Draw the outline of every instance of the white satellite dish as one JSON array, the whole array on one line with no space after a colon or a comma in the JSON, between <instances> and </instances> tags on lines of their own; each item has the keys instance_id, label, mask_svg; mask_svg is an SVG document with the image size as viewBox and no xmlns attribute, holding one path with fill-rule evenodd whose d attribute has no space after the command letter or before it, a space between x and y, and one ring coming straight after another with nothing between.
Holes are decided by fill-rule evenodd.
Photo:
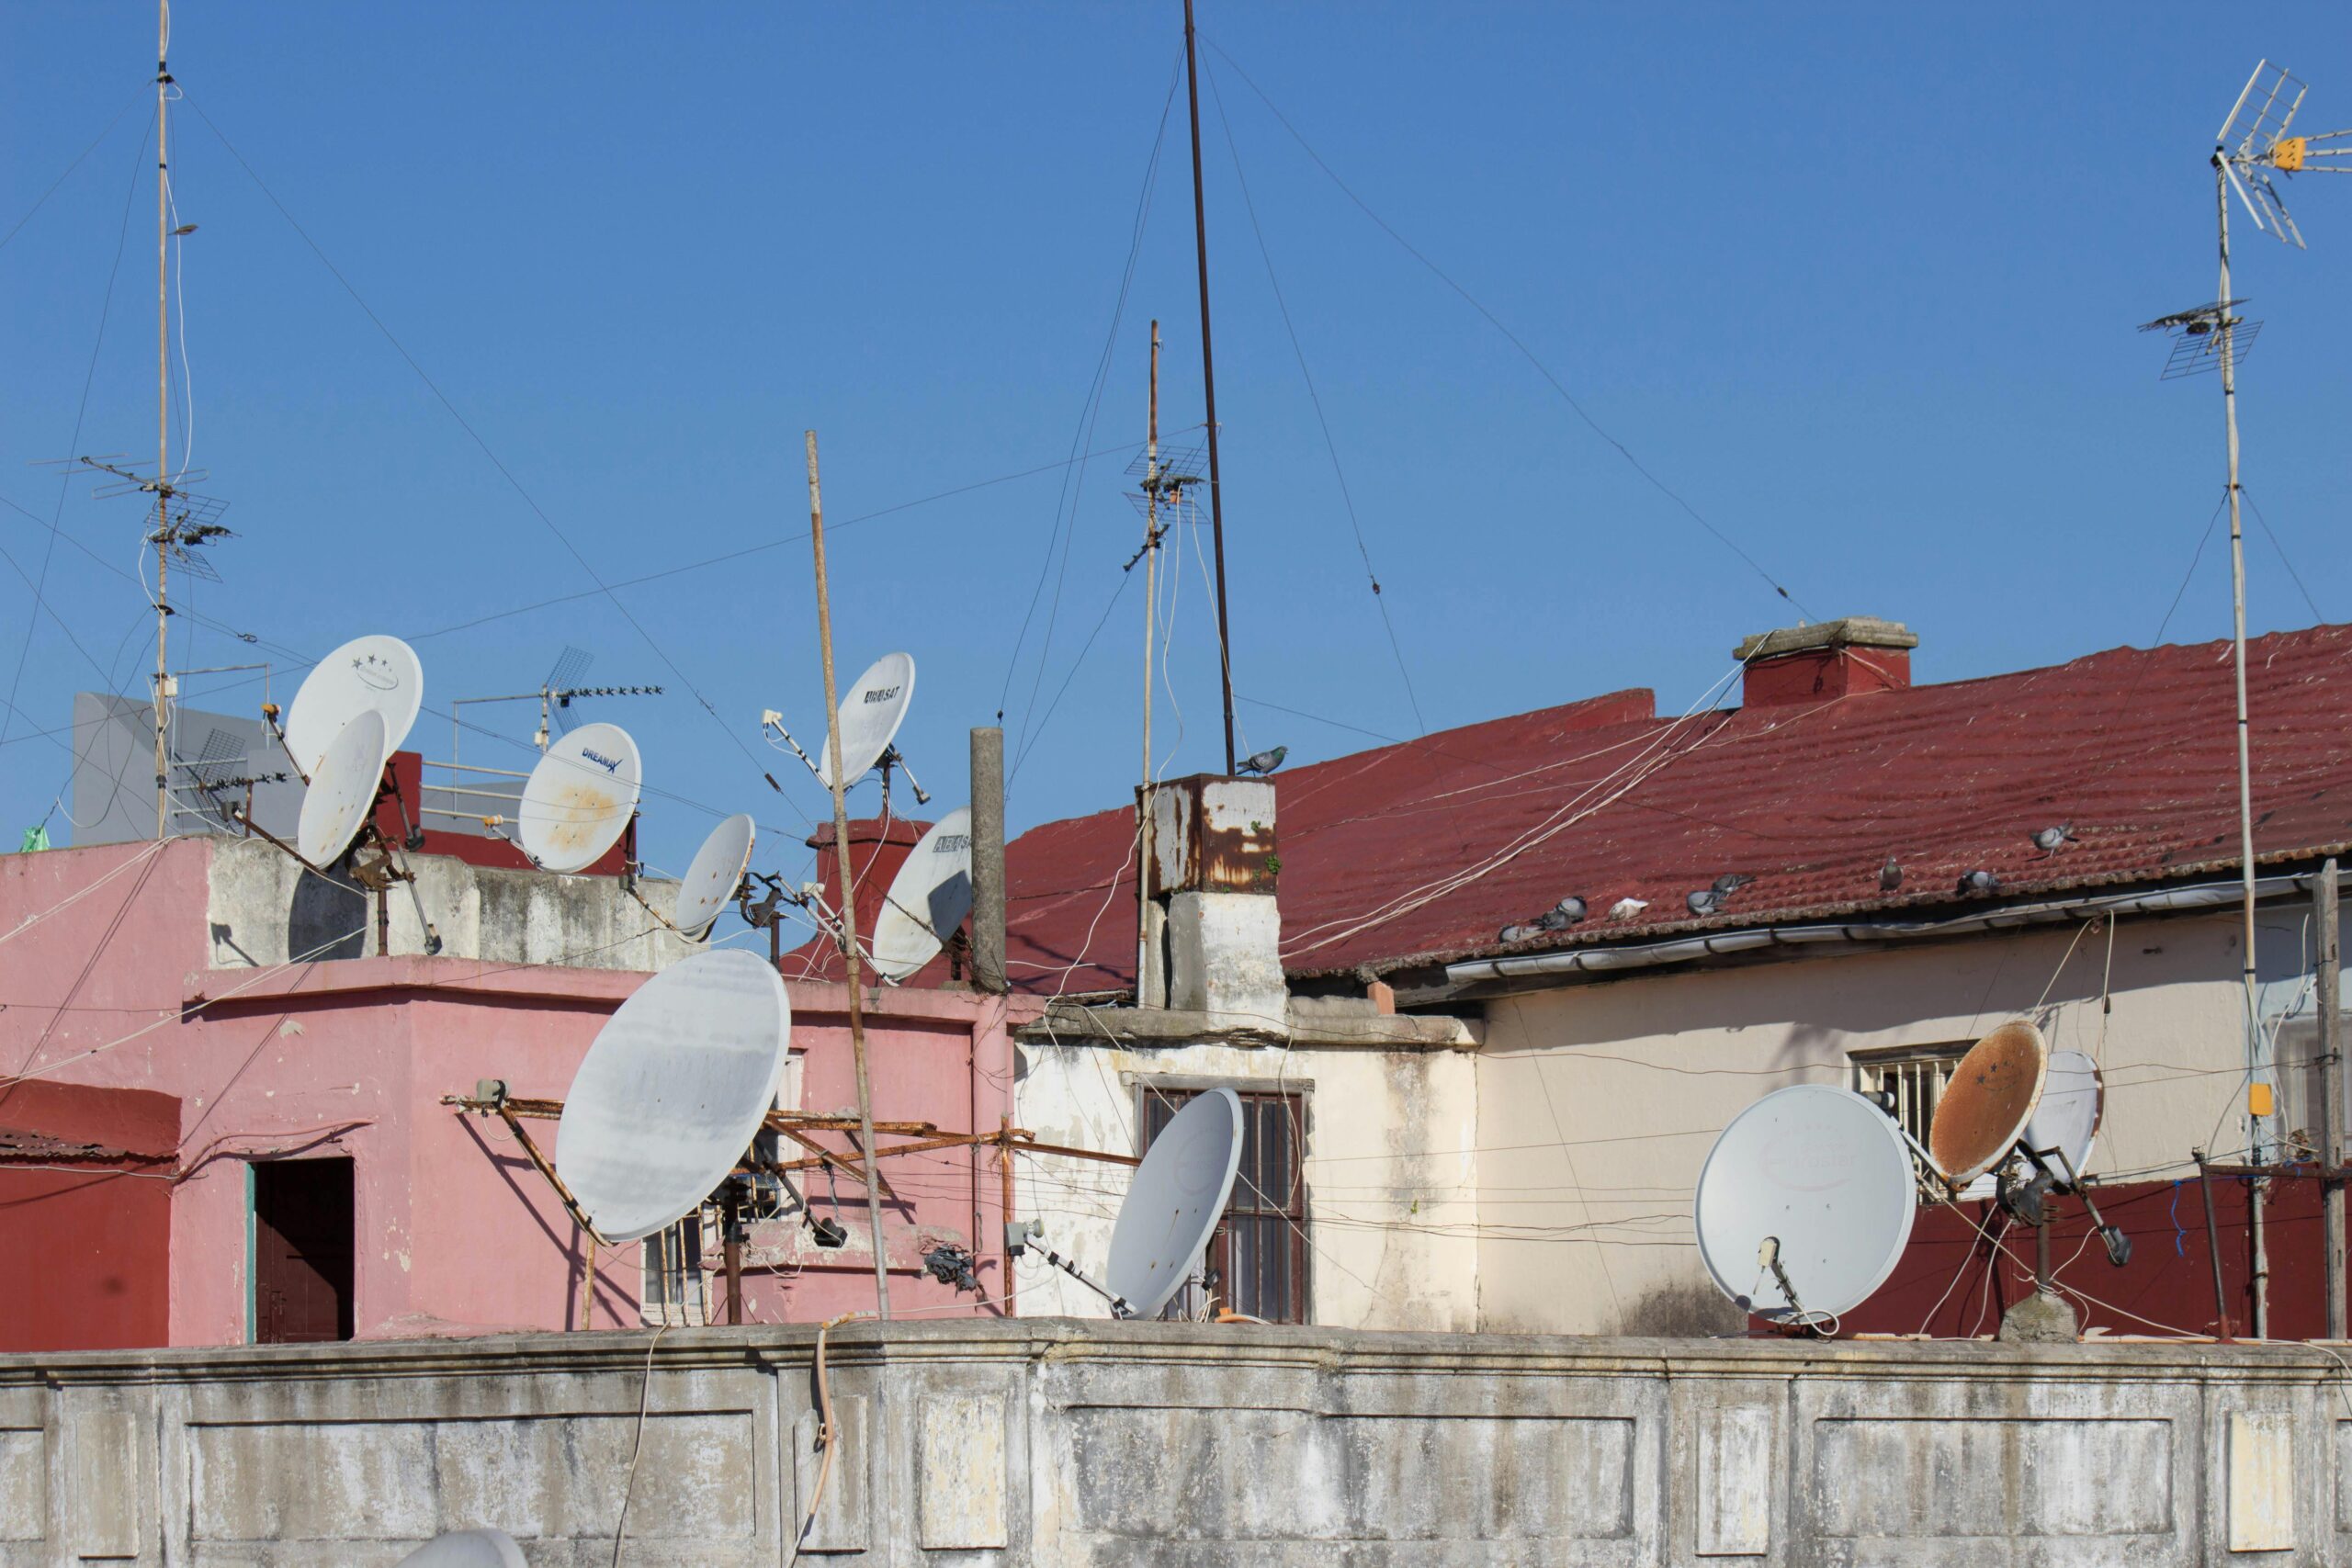
<instances>
[{"instance_id":1,"label":"white satellite dish","mask_svg":"<svg viewBox=\"0 0 2352 1568\"><path fill-rule=\"evenodd\" d=\"M581 871L597 860L617 841L637 807L640 784L640 758L635 741L616 725L596 723L581 727L557 740L541 758L526 783L518 811L520 847L542 869L567 874Z\"/></svg>"},{"instance_id":2,"label":"white satellite dish","mask_svg":"<svg viewBox=\"0 0 2352 1568\"><path fill-rule=\"evenodd\" d=\"M1156 1317L1182 1285L1221 1218L1235 1180L1241 1152L1243 1125L1240 1101L1231 1089L1215 1089L1195 1096L1157 1135L1135 1174L1114 1229L1106 1274L1108 1288L1138 1317Z\"/></svg>"},{"instance_id":3,"label":"white satellite dish","mask_svg":"<svg viewBox=\"0 0 2352 1568\"><path fill-rule=\"evenodd\" d=\"M1702 1260L1718 1290L1755 1315L1788 1322L1811 1322L1846 1313L1868 1298L1890 1275L1908 1242L1917 1211L1912 1156L1893 1119L1860 1095L1824 1085L1797 1085L1775 1091L1740 1111L1718 1136L1699 1176L1693 1219Z\"/></svg>"},{"instance_id":4,"label":"white satellite dish","mask_svg":"<svg viewBox=\"0 0 2352 1568\"><path fill-rule=\"evenodd\" d=\"M379 711L366 707L348 719L309 770L309 782L300 807L296 848L301 858L314 867L325 868L339 860L363 828L376 798L384 766L384 722Z\"/></svg>"},{"instance_id":5,"label":"white satellite dish","mask_svg":"<svg viewBox=\"0 0 2352 1568\"><path fill-rule=\"evenodd\" d=\"M738 814L722 820L699 848L680 882L673 924L682 934L692 936L707 929L736 894L750 863L755 837L755 823L749 814Z\"/></svg>"},{"instance_id":6,"label":"white satellite dish","mask_svg":"<svg viewBox=\"0 0 2352 1568\"><path fill-rule=\"evenodd\" d=\"M914 690L915 666L910 655L895 651L876 661L841 699L839 724L842 755L849 765L842 780L844 785L854 784L876 763L890 745L907 712ZM834 781L832 744L830 736L820 756L819 781L830 788Z\"/></svg>"},{"instance_id":7,"label":"white satellite dish","mask_svg":"<svg viewBox=\"0 0 2352 1568\"><path fill-rule=\"evenodd\" d=\"M969 913L972 902L969 807L954 810L922 836L895 877L876 923L871 945L874 966L890 981L903 981L932 960Z\"/></svg>"},{"instance_id":8,"label":"white satellite dish","mask_svg":"<svg viewBox=\"0 0 2352 1568\"><path fill-rule=\"evenodd\" d=\"M514 1539L502 1530L489 1529L462 1530L440 1535L401 1560L396 1568L528 1568L526 1557Z\"/></svg>"},{"instance_id":9,"label":"white satellite dish","mask_svg":"<svg viewBox=\"0 0 2352 1568\"><path fill-rule=\"evenodd\" d=\"M2103 1081L2096 1063L2084 1052L2066 1050L2050 1054L2045 1087L2026 1130L2024 1140L2037 1153L2055 1150L2063 1156L2069 1172L2078 1176L2086 1169L2103 1116Z\"/></svg>"},{"instance_id":10,"label":"white satellite dish","mask_svg":"<svg viewBox=\"0 0 2352 1568\"><path fill-rule=\"evenodd\" d=\"M600 1236L616 1242L639 1238L667 1226L691 1212L721 1184L747 1152L774 1100L787 1065L791 1008L782 978L763 959L738 949L700 952L654 975L624 1002L596 1036L571 1083L559 1125L555 1162L558 1173Z\"/></svg>"},{"instance_id":11,"label":"white satellite dish","mask_svg":"<svg viewBox=\"0 0 2352 1568\"><path fill-rule=\"evenodd\" d=\"M383 724L383 753L375 763L379 770L406 738L421 708L424 677L418 657L407 644L393 636L371 635L344 644L317 663L300 685L288 710L285 728L286 747L297 765L306 775L313 773L341 729L363 709L378 712Z\"/></svg>"}]
</instances>

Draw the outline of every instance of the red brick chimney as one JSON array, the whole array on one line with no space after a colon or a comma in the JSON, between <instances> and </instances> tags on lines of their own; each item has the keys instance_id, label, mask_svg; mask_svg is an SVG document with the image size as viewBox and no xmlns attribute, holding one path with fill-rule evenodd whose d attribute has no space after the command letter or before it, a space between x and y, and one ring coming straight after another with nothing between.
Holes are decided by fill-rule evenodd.
<instances>
[{"instance_id":1,"label":"red brick chimney","mask_svg":"<svg viewBox=\"0 0 2352 1568\"><path fill-rule=\"evenodd\" d=\"M1753 707L1791 705L1910 687L1910 651L1919 641L1904 625L1873 617L1857 616L1758 634L1744 640L1734 652L1744 664L1743 705Z\"/></svg>"},{"instance_id":2,"label":"red brick chimney","mask_svg":"<svg viewBox=\"0 0 2352 1568\"><path fill-rule=\"evenodd\" d=\"M879 818L852 820L848 825L854 881L857 888L856 919L862 943L870 940L888 887L930 822ZM828 901L836 910L841 907L843 885L841 858L835 852L833 824L821 821L804 841L817 852L817 870Z\"/></svg>"}]
</instances>

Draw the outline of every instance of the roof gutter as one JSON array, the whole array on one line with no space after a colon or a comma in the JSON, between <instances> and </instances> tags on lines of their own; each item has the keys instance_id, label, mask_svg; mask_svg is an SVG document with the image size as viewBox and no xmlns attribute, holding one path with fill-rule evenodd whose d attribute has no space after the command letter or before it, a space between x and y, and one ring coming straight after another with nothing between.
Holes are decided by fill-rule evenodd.
<instances>
[{"instance_id":1,"label":"roof gutter","mask_svg":"<svg viewBox=\"0 0 2352 1568\"><path fill-rule=\"evenodd\" d=\"M2095 919L2109 915L2175 913L2234 905L2243 897L2243 882L2234 880L2149 892L2043 900L1938 919L1766 926L1633 946L1586 948L1449 964L1444 970L1450 988L1488 982L1604 974L1678 964L1775 948L1826 948L1860 951L1891 942ZM2274 875L2256 880L2256 898L2272 898L2309 890L2310 875Z\"/></svg>"}]
</instances>

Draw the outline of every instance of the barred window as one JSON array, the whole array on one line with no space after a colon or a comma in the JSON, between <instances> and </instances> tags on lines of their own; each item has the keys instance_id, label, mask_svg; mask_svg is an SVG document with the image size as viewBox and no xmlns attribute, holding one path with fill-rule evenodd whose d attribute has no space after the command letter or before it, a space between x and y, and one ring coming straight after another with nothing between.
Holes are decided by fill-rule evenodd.
<instances>
[{"instance_id":1,"label":"barred window","mask_svg":"<svg viewBox=\"0 0 2352 1568\"><path fill-rule=\"evenodd\" d=\"M1210 1294L1220 1305L1272 1322L1307 1322L1309 1288L1307 1216L1302 1164L1306 1135L1305 1095L1298 1093L1237 1092L1244 1114L1241 1156L1233 1190L1221 1221L1205 1248ZM1142 1090L1143 1149L1198 1091L1146 1085ZM1187 1317L1203 1306L1187 1286L1163 1315Z\"/></svg>"}]
</instances>

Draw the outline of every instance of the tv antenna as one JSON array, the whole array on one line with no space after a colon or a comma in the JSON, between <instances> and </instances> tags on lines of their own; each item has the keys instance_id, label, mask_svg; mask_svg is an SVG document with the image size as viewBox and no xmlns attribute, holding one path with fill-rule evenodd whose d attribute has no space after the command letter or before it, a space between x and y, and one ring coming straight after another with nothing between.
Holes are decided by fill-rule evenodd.
<instances>
[{"instance_id":1,"label":"tv antenna","mask_svg":"<svg viewBox=\"0 0 2352 1568\"><path fill-rule=\"evenodd\" d=\"M628 685L590 686L582 682L595 656L588 650L566 645L537 691L455 700L451 704L452 735L451 769L458 769L461 726L458 709L464 705L537 701L541 711L532 744L544 754L554 738L569 732L575 723L571 709L576 699L650 696L664 694L662 685Z\"/></svg>"},{"instance_id":2,"label":"tv antenna","mask_svg":"<svg viewBox=\"0 0 2352 1568\"><path fill-rule=\"evenodd\" d=\"M2233 591L2233 648L2242 881L2241 979L2245 1051L2249 1075L2263 1071L2256 960L2256 882L2245 652L2245 578L2241 513L2240 451L2234 375L2241 347L2259 327L2234 315L2229 220L2231 195L2233 189L2257 229L2300 249L2307 248L2272 175L2352 171L2342 160L2352 153L2351 130L2301 136L2290 134L2307 91L2305 84L2266 59L2258 62L2219 131L2210 162L2215 176L2220 283L2215 303L2146 322L2142 331L2165 331L2178 337L2164 373L2166 378L2186 373L2210 355L2219 369L2224 407ZM2258 1164L2266 1156L2265 1117L2252 1116L2252 1155Z\"/></svg>"}]
</instances>

